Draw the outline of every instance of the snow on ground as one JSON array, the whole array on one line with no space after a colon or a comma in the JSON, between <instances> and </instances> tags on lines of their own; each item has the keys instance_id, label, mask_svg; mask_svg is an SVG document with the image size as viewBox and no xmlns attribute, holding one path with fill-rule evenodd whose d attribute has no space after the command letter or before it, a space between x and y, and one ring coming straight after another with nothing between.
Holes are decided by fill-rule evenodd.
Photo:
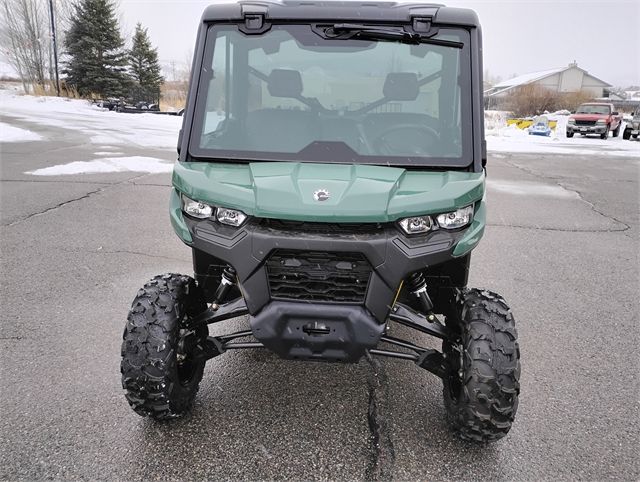
<instances>
[{"instance_id":1,"label":"snow on ground","mask_svg":"<svg viewBox=\"0 0 640 482\"><path fill-rule=\"evenodd\" d=\"M147 157L134 156L132 157L104 158L98 160L88 161L77 161L66 164L52 166L25 173L40 176L50 176L80 174L122 172L130 171L152 173L171 173L174 164L160 159Z\"/></svg>"},{"instance_id":2,"label":"snow on ground","mask_svg":"<svg viewBox=\"0 0 640 482\"><path fill-rule=\"evenodd\" d=\"M487 186L493 190L508 194L515 195L528 196L535 195L544 197L563 198L580 198L576 192L568 190L560 186L543 184L534 182L516 182L487 178Z\"/></svg>"},{"instance_id":3,"label":"snow on ground","mask_svg":"<svg viewBox=\"0 0 640 482\"><path fill-rule=\"evenodd\" d=\"M176 148L178 134L182 121L182 117L151 114L123 114L104 110L86 101L49 97L22 96L13 91L0 89L0 113L32 123L69 129L82 134L92 143L96 145L95 160L85 159L75 160L69 164L42 169L31 173L35 175L51 175L105 172L135 171L140 172L170 172L172 165L158 159L146 157L121 157L123 147L131 146L172 151ZM640 158L640 142L623 140L621 136L604 140L594 137L583 137L578 135L568 140L565 133L568 116L550 114L549 120L556 120L558 124L551 137L530 136L526 130L506 126L507 112L487 111L485 117L485 126L488 150L497 155L501 153L530 153L580 155L605 154L609 155ZM41 137L37 133L2 124L0 141L5 142L34 140ZM213 130L221 117L213 112L207 119L207 130ZM507 185L501 189L511 189Z\"/></svg>"},{"instance_id":4,"label":"snow on ground","mask_svg":"<svg viewBox=\"0 0 640 482\"><path fill-rule=\"evenodd\" d=\"M94 155L99 156L108 156L121 155L125 154L123 152L115 151L97 151L99 152L94 152Z\"/></svg>"},{"instance_id":5,"label":"snow on ground","mask_svg":"<svg viewBox=\"0 0 640 482\"><path fill-rule=\"evenodd\" d=\"M12 142L35 141L41 140L43 138L41 136L31 131L13 126L2 122L0 122L0 142Z\"/></svg>"},{"instance_id":6,"label":"snow on ground","mask_svg":"<svg viewBox=\"0 0 640 482\"><path fill-rule=\"evenodd\" d=\"M35 123L70 129L85 134L94 144L119 145L125 144L136 146L172 150L176 148L178 134L183 117L152 114L125 114L103 110L85 100L74 100L52 97L20 96L11 91L0 90L0 113Z\"/></svg>"},{"instance_id":7,"label":"snow on ground","mask_svg":"<svg viewBox=\"0 0 640 482\"><path fill-rule=\"evenodd\" d=\"M489 152L533 153L550 154L589 155L597 153L605 153L612 156L635 157L640 159L640 142L636 142L622 139L623 125L620 130L619 136L614 138L611 133L609 139L605 140L595 136L587 136L575 135L572 139L566 138L566 126L569 116L551 114L547 115L547 119L557 121L556 128L549 137L529 135L527 129L519 129L514 125L506 126L508 112L496 111L486 111L485 116L485 133Z\"/></svg>"}]
</instances>

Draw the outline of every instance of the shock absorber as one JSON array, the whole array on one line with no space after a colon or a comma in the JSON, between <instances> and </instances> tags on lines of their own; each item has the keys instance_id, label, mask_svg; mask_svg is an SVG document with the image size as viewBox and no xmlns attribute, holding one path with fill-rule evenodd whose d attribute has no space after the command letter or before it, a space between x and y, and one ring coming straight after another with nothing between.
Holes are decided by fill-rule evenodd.
<instances>
[{"instance_id":1,"label":"shock absorber","mask_svg":"<svg viewBox=\"0 0 640 482\"><path fill-rule=\"evenodd\" d=\"M419 271L410 275L407 281L411 293L417 297L426 315L427 320L431 322L435 321L436 318L433 312L434 305L429 296L427 290L427 285L423 273Z\"/></svg>"},{"instance_id":2,"label":"shock absorber","mask_svg":"<svg viewBox=\"0 0 640 482\"><path fill-rule=\"evenodd\" d=\"M235 269L232 266L228 265L222 272L220 285L218 287L214 296L214 300L210 308L215 311L219 308L220 304L226 297L232 287L236 284L237 280L237 274Z\"/></svg>"}]
</instances>

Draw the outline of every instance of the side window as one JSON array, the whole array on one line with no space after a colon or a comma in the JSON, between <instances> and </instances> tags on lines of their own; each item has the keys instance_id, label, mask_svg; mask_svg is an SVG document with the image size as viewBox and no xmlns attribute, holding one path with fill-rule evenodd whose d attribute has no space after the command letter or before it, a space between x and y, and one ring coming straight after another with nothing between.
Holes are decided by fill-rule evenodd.
<instances>
[{"instance_id":1,"label":"side window","mask_svg":"<svg viewBox=\"0 0 640 482\"><path fill-rule=\"evenodd\" d=\"M204 125L204 135L215 131L219 123L230 116L229 106L231 105L231 101L232 89L228 88L232 85L233 59L233 46L227 34L220 33L216 40L216 46L214 53L208 88L206 104L206 114Z\"/></svg>"}]
</instances>

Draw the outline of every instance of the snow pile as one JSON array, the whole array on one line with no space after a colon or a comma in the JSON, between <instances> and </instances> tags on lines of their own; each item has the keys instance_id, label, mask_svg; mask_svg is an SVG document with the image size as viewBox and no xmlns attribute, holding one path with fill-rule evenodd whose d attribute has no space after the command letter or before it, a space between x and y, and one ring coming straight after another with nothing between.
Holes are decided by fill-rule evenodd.
<instances>
[{"instance_id":1,"label":"snow pile","mask_svg":"<svg viewBox=\"0 0 640 482\"><path fill-rule=\"evenodd\" d=\"M36 141L43 139L41 136L31 131L13 126L2 122L0 122L0 142L13 142Z\"/></svg>"},{"instance_id":2,"label":"snow pile","mask_svg":"<svg viewBox=\"0 0 640 482\"><path fill-rule=\"evenodd\" d=\"M25 173L38 176L49 176L98 173L129 172L160 173L170 173L173 168L173 164L159 159L147 157L135 156L131 157L107 158L90 161L78 161L60 165L53 166L32 171Z\"/></svg>"},{"instance_id":3,"label":"snow pile","mask_svg":"<svg viewBox=\"0 0 640 482\"><path fill-rule=\"evenodd\" d=\"M495 135L501 129L506 126L507 120L510 117L509 112L505 111L489 110L485 110L485 135Z\"/></svg>"},{"instance_id":4,"label":"snow pile","mask_svg":"<svg viewBox=\"0 0 640 482\"><path fill-rule=\"evenodd\" d=\"M530 135L527 129L520 129L514 125L507 126L506 121L510 113L499 111L485 111L485 132L488 151L493 152L583 155L605 154L615 156L640 158L640 143L622 140L623 125L620 130L619 136L615 138L610 135L610 139L604 140L594 136L585 137L578 135L571 139L566 138L566 128L569 116L563 111L545 115L551 121L557 121L556 127L552 132L550 137Z\"/></svg>"},{"instance_id":5,"label":"snow pile","mask_svg":"<svg viewBox=\"0 0 640 482\"><path fill-rule=\"evenodd\" d=\"M74 130L82 133L95 144L117 145L122 144L161 149L176 149L179 130L182 122L182 117L152 114L123 114L104 110L84 100L73 100L64 98L48 97L20 96L13 92L0 89L0 112L29 122Z\"/></svg>"}]
</instances>

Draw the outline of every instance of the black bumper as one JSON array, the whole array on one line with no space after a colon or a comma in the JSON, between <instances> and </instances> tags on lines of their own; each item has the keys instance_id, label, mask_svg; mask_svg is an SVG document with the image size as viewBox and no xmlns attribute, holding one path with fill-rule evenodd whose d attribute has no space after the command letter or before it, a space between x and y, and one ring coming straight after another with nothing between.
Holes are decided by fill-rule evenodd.
<instances>
[{"instance_id":1,"label":"black bumper","mask_svg":"<svg viewBox=\"0 0 640 482\"><path fill-rule=\"evenodd\" d=\"M313 232L274 228L254 219L239 229L230 228L209 220L201 221L185 218L193 240L192 247L233 266L236 270L249 313L256 318L265 308L278 302L271 297L266 262L275 250L300 250L333 253L361 253L368 261L372 269L363 303L358 304L363 306L377 324L383 325L386 321L401 283L409 274L451 260L455 246L466 230L453 232L439 230L423 236L411 237L404 236L392 225L387 225L374 232ZM287 302L286 306L306 305L329 306L340 303L312 302ZM342 303L346 309L354 304Z\"/></svg>"}]
</instances>

